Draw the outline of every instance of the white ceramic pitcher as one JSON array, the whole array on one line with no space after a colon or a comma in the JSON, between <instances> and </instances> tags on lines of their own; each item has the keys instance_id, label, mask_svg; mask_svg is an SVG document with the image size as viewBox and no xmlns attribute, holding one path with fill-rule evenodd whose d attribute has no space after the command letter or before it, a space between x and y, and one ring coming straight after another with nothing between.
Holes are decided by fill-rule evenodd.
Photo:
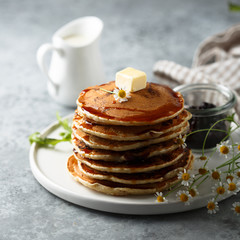
<instances>
[{"instance_id":1,"label":"white ceramic pitcher","mask_svg":"<svg viewBox=\"0 0 240 240\"><path fill-rule=\"evenodd\" d=\"M84 17L75 20L65 25L54 34L52 38L52 43L43 44L37 51L37 61L39 66L42 71L48 78L48 89L49 93L57 102L67 106L76 106L76 100L81 90L93 85L99 84L104 82L104 73L98 43L103 27L103 23L98 17ZM52 50L52 56L49 69L46 65L45 60L46 53Z\"/></svg>"}]
</instances>

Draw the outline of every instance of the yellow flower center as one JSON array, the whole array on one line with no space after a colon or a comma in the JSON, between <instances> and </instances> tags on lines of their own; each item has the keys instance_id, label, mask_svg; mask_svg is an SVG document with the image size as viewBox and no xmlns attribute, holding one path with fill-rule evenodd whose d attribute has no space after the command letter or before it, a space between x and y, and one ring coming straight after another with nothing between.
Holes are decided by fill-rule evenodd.
<instances>
[{"instance_id":1,"label":"yellow flower center","mask_svg":"<svg viewBox=\"0 0 240 240\"><path fill-rule=\"evenodd\" d=\"M232 175L228 175L227 177L226 175L226 180L229 179L232 181L234 177Z\"/></svg>"},{"instance_id":2,"label":"yellow flower center","mask_svg":"<svg viewBox=\"0 0 240 240\"><path fill-rule=\"evenodd\" d=\"M182 175L182 179L186 181L189 180L190 176L188 173L183 173Z\"/></svg>"},{"instance_id":3,"label":"yellow flower center","mask_svg":"<svg viewBox=\"0 0 240 240\"><path fill-rule=\"evenodd\" d=\"M240 143L237 147L237 148L240 152Z\"/></svg>"},{"instance_id":4,"label":"yellow flower center","mask_svg":"<svg viewBox=\"0 0 240 240\"><path fill-rule=\"evenodd\" d=\"M219 186L216 190L218 194L222 195L223 193L224 195L225 189L225 188L221 186Z\"/></svg>"},{"instance_id":5,"label":"yellow flower center","mask_svg":"<svg viewBox=\"0 0 240 240\"><path fill-rule=\"evenodd\" d=\"M217 180L220 179L220 175L218 171L216 171L212 172L212 175L211 175L213 179Z\"/></svg>"},{"instance_id":6,"label":"yellow flower center","mask_svg":"<svg viewBox=\"0 0 240 240\"><path fill-rule=\"evenodd\" d=\"M240 179L240 172L239 170L236 174Z\"/></svg>"},{"instance_id":7,"label":"yellow flower center","mask_svg":"<svg viewBox=\"0 0 240 240\"><path fill-rule=\"evenodd\" d=\"M118 95L120 98L125 98L126 97L126 93L125 90L121 90L123 89L119 90Z\"/></svg>"},{"instance_id":8,"label":"yellow flower center","mask_svg":"<svg viewBox=\"0 0 240 240\"><path fill-rule=\"evenodd\" d=\"M177 144L182 145L184 144L184 140L182 138L178 138L177 140Z\"/></svg>"},{"instance_id":9,"label":"yellow flower center","mask_svg":"<svg viewBox=\"0 0 240 240\"><path fill-rule=\"evenodd\" d=\"M194 189L190 189L189 192L192 197L195 197L196 195L196 191Z\"/></svg>"},{"instance_id":10,"label":"yellow flower center","mask_svg":"<svg viewBox=\"0 0 240 240\"><path fill-rule=\"evenodd\" d=\"M236 206L235 209L236 212L240 214L240 206Z\"/></svg>"},{"instance_id":11,"label":"yellow flower center","mask_svg":"<svg viewBox=\"0 0 240 240\"><path fill-rule=\"evenodd\" d=\"M229 182L228 189L229 191L233 191L236 190L236 184L232 182L230 184Z\"/></svg>"},{"instance_id":12,"label":"yellow flower center","mask_svg":"<svg viewBox=\"0 0 240 240\"><path fill-rule=\"evenodd\" d=\"M189 198L185 193L182 193L180 196L180 200L183 202L187 202Z\"/></svg>"},{"instance_id":13,"label":"yellow flower center","mask_svg":"<svg viewBox=\"0 0 240 240\"><path fill-rule=\"evenodd\" d=\"M229 148L227 146L223 145L224 146L221 146L219 150L220 150L220 153L225 155L229 153Z\"/></svg>"},{"instance_id":14,"label":"yellow flower center","mask_svg":"<svg viewBox=\"0 0 240 240\"><path fill-rule=\"evenodd\" d=\"M202 156L201 155L200 160L204 161L208 158L206 156Z\"/></svg>"},{"instance_id":15,"label":"yellow flower center","mask_svg":"<svg viewBox=\"0 0 240 240\"><path fill-rule=\"evenodd\" d=\"M215 208L215 203L214 202L210 202L207 204L207 208L210 210L214 210Z\"/></svg>"},{"instance_id":16,"label":"yellow flower center","mask_svg":"<svg viewBox=\"0 0 240 240\"><path fill-rule=\"evenodd\" d=\"M198 170L199 174L203 175L207 173L207 170L204 168L199 168Z\"/></svg>"},{"instance_id":17,"label":"yellow flower center","mask_svg":"<svg viewBox=\"0 0 240 240\"><path fill-rule=\"evenodd\" d=\"M161 196L157 196L157 201L160 202L164 202L164 198Z\"/></svg>"}]
</instances>

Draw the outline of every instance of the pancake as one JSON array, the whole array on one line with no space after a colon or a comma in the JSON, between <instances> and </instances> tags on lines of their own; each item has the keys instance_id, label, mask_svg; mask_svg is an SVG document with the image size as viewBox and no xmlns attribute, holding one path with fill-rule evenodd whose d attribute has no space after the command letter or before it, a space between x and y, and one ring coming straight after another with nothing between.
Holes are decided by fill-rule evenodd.
<instances>
[{"instance_id":1,"label":"pancake","mask_svg":"<svg viewBox=\"0 0 240 240\"><path fill-rule=\"evenodd\" d=\"M162 142L175 138L180 135L185 135L189 128L189 123L187 122L186 121L185 125L174 131L166 133L157 138L154 138L141 141L115 141L107 139L100 138L93 135L88 134L79 129L73 124L72 128L73 132L73 137L75 137L79 139L85 143L85 144L91 148L100 149L110 150L115 151L123 151L135 149L144 147Z\"/></svg>"},{"instance_id":2,"label":"pancake","mask_svg":"<svg viewBox=\"0 0 240 240\"><path fill-rule=\"evenodd\" d=\"M98 137L115 140L122 141L127 141L144 140L158 137L168 132L173 131L185 125L186 122L191 118L191 114L187 111L183 110L179 115L174 118L164 122L155 125L139 126L128 126L106 125L101 125L89 119L79 116L77 113L74 115L73 122L76 128L80 129L84 132L88 134L94 135Z\"/></svg>"},{"instance_id":3,"label":"pancake","mask_svg":"<svg viewBox=\"0 0 240 240\"><path fill-rule=\"evenodd\" d=\"M130 184L142 184L160 182L173 177L177 175L179 172L188 167L189 163L191 160L191 154L189 151L188 154L184 154L173 164L169 166L155 170L145 172L135 173L127 174L129 173L112 173L100 171L92 168L85 164L81 162L79 162L78 166L81 172L83 172L85 175L94 179L105 180L119 183Z\"/></svg>"},{"instance_id":4,"label":"pancake","mask_svg":"<svg viewBox=\"0 0 240 240\"><path fill-rule=\"evenodd\" d=\"M74 154L75 158L80 162L96 170L103 171L110 173L132 173L147 172L157 170L174 164L179 161L184 156L188 156L192 153L187 149L179 148L174 151L168 154L152 157L153 158L143 159L139 158L135 160L122 162L112 162L91 160L86 158L81 157L80 153L74 152Z\"/></svg>"},{"instance_id":5,"label":"pancake","mask_svg":"<svg viewBox=\"0 0 240 240\"><path fill-rule=\"evenodd\" d=\"M126 102L121 103L115 100L113 94L102 90L113 91L116 87L114 81L98 86L89 87L81 92L77 101L78 106L77 111L80 115L93 120L99 123L110 125L137 126L142 125L151 125L171 119L178 115L183 111L184 105L184 101L182 95L179 93L166 86L148 82L146 88L136 92L131 92L131 98Z\"/></svg>"},{"instance_id":6,"label":"pancake","mask_svg":"<svg viewBox=\"0 0 240 240\"><path fill-rule=\"evenodd\" d=\"M72 135L73 155L69 157L67 167L69 172L73 177L77 181L89 188L102 193L114 195L136 195L149 194L165 190L180 181L177 176L178 172L184 169L190 169L194 158L190 149L186 148L182 137L184 137L189 130L189 125L188 121L191 117L191 113L184 109L184 101L182 95L165 86L154 83L147 83L146 88L130 93L130 97L124 102L124 91L119 92L119 97L123 97L123 99L115 100L114 90L116 90L115 82L110 82L102 85L90 87L82 91L77 100L77 108L73 119L72 128Z\"/></svg>"},{"instance_id":7,"label":"pancake","mask_svg":"<svg viewBox=\"0 0 240 240\"><path fill-rule=\"evenodd\" d=\"M80 140L75 137L72 138L72 143L75 151L77 151L82 157L95 160L113 161L117 162L128 161L132 161L138 159L144 159L163 154L165 154L169 153L173 151L181 146L182 145L178 143L176 139L173 139L156 144L146 147L135 150L122 151L115 151L99 149L94 149L87 146L84 142Z\"/></svg>"},{"instance_id":8,"label":"pancake","mask_svg":"<svg viewBox=\"0 0 240 240\"><path fill-rule=\"evenodd\" d=\"M70 156L68 160L67 167L69 172L75 180L79 182L83 185L93 190L107 194L116 196L131 195L137 195L152 194L158 192L163 191L169 188L180 181L176 175L172 178L159 182L155 183L141 184L132 184L132 185L120 183L113 182L105 180L99 180L91 178L87 176L79 169L78 162L73 155L71 156ZM191 157L191 160L187 168L188 169L190 169L193 161L193 157Z\"/></svg>"}]
</instances>

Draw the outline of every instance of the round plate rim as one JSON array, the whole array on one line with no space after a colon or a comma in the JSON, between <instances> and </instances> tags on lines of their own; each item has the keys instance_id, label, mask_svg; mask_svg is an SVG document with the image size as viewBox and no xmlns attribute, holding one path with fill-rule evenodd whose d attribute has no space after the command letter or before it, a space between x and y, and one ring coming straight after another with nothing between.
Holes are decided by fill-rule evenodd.
<instances>
[{"instance_id":1,"label":"round plate rim","mask_svg":"<svg viewBox=\"0 0 240 240\"><path fill-rule=\"evenodd\" d=\"M86 196L81 196L78 194L55 183L42 173L38 166L36 157L35 157L38 147L36 143L33 143L30 148L29 155L30 167L33 174L37 181L46 189L53 194L62 199L80 206L101 211L122 214L145 215L153 215L175 213L179 212L183 212L200 208L206 206L207 200L214 195L211 193L204 196L198 197L189 205L184 205L181 201L163 203L159 203L155 201L151 203L142 203L141 200L137 203L129 202L120 202L109 200L104 200L96 198L90 198ZM56 121L51 124L41 131L42 136L48 135L48 134L59 126L58 122ZM74 114L70 114L62 119L71 119ZM229 194L220 200L223 200L231 196L231 194ZM97 191L95 195L99 194Z\"/></svg>"}]
</instances>

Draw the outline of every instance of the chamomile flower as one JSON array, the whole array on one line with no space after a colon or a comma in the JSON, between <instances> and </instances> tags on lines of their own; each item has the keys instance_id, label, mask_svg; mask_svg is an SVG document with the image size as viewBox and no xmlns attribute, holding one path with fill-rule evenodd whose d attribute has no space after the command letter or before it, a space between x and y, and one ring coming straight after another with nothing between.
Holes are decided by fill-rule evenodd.
<instances>
[{"instance_id":1,"label":"chamomile flower","mask_svg":"<svg viewBox=\"0 0 240 240\"><path fill-rule=\"evenodd\" d=\"M209 215L210 214L214 214L219 210L218 201L217 203L213 197L212 199L210 199L207 203L207 207Z\"/></svg>"},{"instance_id":2,"label":"chamomile flower","mask_svg":"<svg viewBox=\"0 0 240 240\"><path fill-rule=\"evenodd\" d=\"M240 144L238 143L237 142L237 148L239 152L240 150Z\"/></svg>"},{"instance_id":3,"label":"chamomile flower","mask_svg":"<svg viewBox=\"0 0 240 240\"><path fill-rule=\"evenodd\" d=\"M193 186L190 190L189 188L189 193L191 196L192 197L197 197L195 196L199 195L199 193L196 186Z\"/></svg>"},{"instance_id":4,"label":"chamomile flower","mask_svg":"<svg viewBox=\"0 0 240 240\"><path fill-rule=\"evenodd\" d=\"M236 172L236 178L239 179L240 179L240 170Z\"/></svg>"},{"instance_id":5,"label":"chamomile flower","mask_svg":"<svg viewBox=\"0 0 240 240\"><path fill-rule=\"evenodd\" d=\"M198 158L202 161L208 160L206 159L208 158L204 155L203 155Z\"/></svg>"},{"instance_id":6,"label":"chamomile flower","mask_svg":"<svg viewBox=\"0 0 240 240\"><path fill-rule=\"evenodd\" d=\"M227 187L228 193L236 194L234 195L238 194L236 193L240 191L240 182L235 179L231 180L232 179L227 179L228 189Z\"/></svg>"},{"instance_id":7,"label":"chamomile flower","mask_svg":"<svg viewBox=\"0 0 240 240\"><path fill-rule=\"evenodd\" d=\"M128 101L128 98L131 98L130 93L131 92L127 91L126 90L121 88L119 89L115 88L113 92L115 100L119 100L120 103Z\"/></svg>"},{"instance_id":8,"label":"chamomile flower","mask_svg":"<svg viewBox=\"0 0 240 240\"><path fill-rule=\"evenodd\" d=\"M187 146L186 142L185 144L186 139L186 135L184 136L181 135L181 134L176 138L177 144L178 144L182 146L184 148L188 147Z\"/></svg>"},{"instance_id":9,"label":"chamomile flower","mask_svg":"<svg viewBox=\"0 0 240 240\"><path fill-rule=\"evenodd\" d=\"M201 175L204 175L208 173L209 171L208 167L202 167L198 169L198 173Z\"/></svg>"},{"instance_id":10,"label":"chamomile flower","mask_svg":"<svg viewBox=\"0 0 240 240\"><path fill-rule=\"evenodd\" d=\"M230 208L234 211L234 214L237 214L235 215L240 216L240 202L235 202L231 205L234 207Z\"/></svg>"},{"instance_id":11,"label":"chamomile flower","mask_svg":"<svg viewBox=\"0 0 240 240\"><path fill-rule=\"evenodd\" d=\"M157 199L156 198L157 202L161 202L159 203L164 202L168 202L168 200L164 197L162 192L156 192L155 195Z\"/></svg>"},{"instance_id":12,"label":"chamomile flower","mask_svg":"<svg viewBox=\"0 0 240 240\"><path fill-rule=\"evenodd\" d=\"M230 145L229 144L229 140L225 141L220 144L217 144L217 150L219 151L220 155L225 156L227 158L232 146Z\"/></svg>"},{"instance_id":13,"label":"chamomile flower","mask_svg":"<svg viewBox=\"0 0 240 240\"><path fill-rule=\"evenodd\" d=\"M194 178L194 174L192 177L190 174L185 168L184 170L179 172L178 175L178 179L182 180L181 183L181 184L185 186L188 186L192 183L193 179L191 178Z\"/></svg>"},{"instance_id":14,"label":"chamomile flower","mask_svg":"<svg viewBox=\"0 0 240 240\"><path fill-rule=\"evenodd\" d=\"M225 183L224 185L222 182L219 182L215 184L212 188L212 190L213 192L218 194L219 195L223 195L226 191Z\"/></svg>"},{"instance_id":15,"label":"chamomile flower","mask_svg":"<svg viewBox=\"0 0 240 240\"><path fill-rule=\"evenodd\" d=\"M233 173L229 174L231 173L227 174L226 179L226 180L230 179L231 181L235 178L235 174L231 174Z\"/></svg>"},{"instance_id":16,"label":"chamomile flower","mask_svg":"<svg viewBox=\"0 0 240 240\"><path fill-rule=\"evenodd\" d=\"M181 201L185 203L185 205L189 205L190 203L190 199L191 201L192 197L189 192L190 191L180 190L179 190L176 195L177 198Z\"/></svg>"},{"instance_id":17,"label":"chamomile flower","mask_svg":"<svg viewBox=\"0 0 240 240\"><path fill-rule=\"evenodd\" d=\"M212 180L217 181L219 181L221 178L221 171L216 169L212 169L214 170L211 170L211 176Z\"/></svg>"}]
</instances>

